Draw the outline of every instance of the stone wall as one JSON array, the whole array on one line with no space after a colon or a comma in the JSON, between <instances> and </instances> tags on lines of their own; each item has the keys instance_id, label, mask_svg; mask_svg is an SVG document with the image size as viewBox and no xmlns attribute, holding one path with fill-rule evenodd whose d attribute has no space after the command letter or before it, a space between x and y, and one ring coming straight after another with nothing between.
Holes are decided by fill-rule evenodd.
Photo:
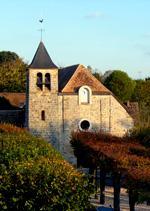
<instances>
[{"instance_id":1,"label":"stone wall","mask_svg":"<svg viewBox=\"0 0 150 211\"><path fill-rule=\"evenodd\" d=\"M92 126L91 130L94 131L102 130L118 136L123 136L129 129L133 127L133 120L131 117L122 105L111 95L92 95L91 103L89 104L79 104L79 97L76 93L76 95L65 95L59 96L59 120L60 124L59 131L61 143L61 150L63 154L68 160L73 161L72 150L69 144L71 131L78 130L79 130L79 123L82 119L86 119L90 122Z\"/></svg>"},{"instance_id":2,"label":"stone wall","mask_svg":"<svg viewBox=\"0 0 150 211\"><path fill-rule=\"evenodd\" d=\"M59 133L58 128L59 130L58 113L58 105L59 107L58 100L58 70L56 69L46 69L41 71L38 69L31 69L29 72L29 84L28 82L29 91L27 97L27 126L31 132L35 135L40 135L42 136L54 145L55 148L59 150ZM40 71L43 75L43 89L42 91L36 86L37 74ZM46 73L50 73L51 79L51 90L49 90L45 87L44 82L44 77ZM45 111L45 120L42 120L41 115L41 111Z\"/></svg>"},{"instance_id":3,"label":"stone wall","mask_svg":"<svg viewBox=\"0 0 150 211\"><path fill-rule=\"evenodd\" d=\"M91 95L90 103L84 104L80 104L79 97L77 93L72 94L58 93L58 69L42 70L43 78L46 73L50 73L52 82L50 91L43 85L43 90L41 91L36 85L37 73L41 71L39 69L31 69L29 72L28 89L29 91L27 95L27 125L31 132L36 135L41 135L51 143L63 154L65 158L71 162L76 162L69 142L70 140L71 131L79 130L79 122L84 119L89 121L91 125L91 130L94 131L103 130L117 136L123 136L129 129L133 127L133 120L123 106L110 94L95 94ZM41 111L45 111L45 120L42 120L41 115Z\"/></svg>"}]
</instances>

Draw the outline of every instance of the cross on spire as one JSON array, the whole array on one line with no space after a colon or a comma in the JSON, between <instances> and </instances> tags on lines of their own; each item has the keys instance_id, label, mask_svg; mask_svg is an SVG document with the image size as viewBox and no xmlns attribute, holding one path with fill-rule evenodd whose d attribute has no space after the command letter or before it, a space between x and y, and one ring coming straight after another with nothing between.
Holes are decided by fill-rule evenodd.
<instances>
[{"instance_id":1,"label":"cross on spire","mask_svg":"<svg viewBox=\"0 0 150 211\"><path fill-rule=\"evenodd\" d=\"M43 34L44 29L42 29L42 24L44 20L45 19L40 18L42 19L39 19L39 21L41 25L41 29L39 29L41 36L41 40L42 42Z\"/></svg>"}]
</instances>

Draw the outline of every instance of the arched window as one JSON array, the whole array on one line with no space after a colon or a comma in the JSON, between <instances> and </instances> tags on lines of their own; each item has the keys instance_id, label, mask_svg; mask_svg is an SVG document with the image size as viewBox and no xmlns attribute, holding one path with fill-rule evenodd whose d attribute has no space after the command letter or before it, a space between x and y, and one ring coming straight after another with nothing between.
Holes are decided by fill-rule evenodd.
<instances>
[{"instance_id":1,"label":"arched window","mask_svg":"<svg viewBox=\"0 0 150 211\"><path fill-rule=\"evenodd\" d=\"M49 73L46 73L45 76L45 87L50 90L51 88L51 78Z\"/></svg>"},{"instance_id":2,"label":"arched window","mask_svg":"<svg viewBox=\"0 0 150 211\"><path fill-rule=\"evenodd\" d=\"M79 104L87 104L91 103L91 89L87 86L82 86L79 90Z\"/></svg>"},{"instance_id":3,"label":"arched window","mask_svg":"<svg viewBox=\"0 0 150 211\"><path fill-rule=\"evenodd\" d=\"M41 120L45 121L45 111L43 109L41 112Z\"/></svg>"},{"instance_id":4,"label":"arched window","mask_svg":"<svg viewBox=\"0 0 150 211\"><path fill-rule=\"evenodd\" d=\"M42 73L37 73L37 84L36 82L37 87L39 87L42 91L43 87L43 80Z\"/></svg>"}]
</instances>

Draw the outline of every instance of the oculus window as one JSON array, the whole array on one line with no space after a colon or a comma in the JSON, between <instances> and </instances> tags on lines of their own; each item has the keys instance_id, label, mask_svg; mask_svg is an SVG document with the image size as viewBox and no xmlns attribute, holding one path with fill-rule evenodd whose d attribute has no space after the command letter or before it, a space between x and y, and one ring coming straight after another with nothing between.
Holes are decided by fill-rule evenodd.
<instances>
[{"instance_id":1,"label":"oculus window","mask_svg":"<svg viewBox=\"0 0 150 211\"><path fill-rule=\"evenodd\" d=\"M86 131L90 130L92 126L90 122L91 121L89 121L85 119L84 119L80 121L79 124L79 129L82 131Z\"/></svg>"}]
</instances>

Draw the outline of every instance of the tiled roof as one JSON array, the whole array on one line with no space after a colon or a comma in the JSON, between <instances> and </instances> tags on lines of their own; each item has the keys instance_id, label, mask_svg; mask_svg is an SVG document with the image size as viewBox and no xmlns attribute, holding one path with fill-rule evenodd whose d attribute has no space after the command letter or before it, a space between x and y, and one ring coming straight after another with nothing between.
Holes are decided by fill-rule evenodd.
<instances>
[{"instance_id":1,"label":"tiled roof","mask_svg":"<svg viewBox=\"0 0 150 211\"><path fill-rule=\"evenodd\" d=\"M63 72L59 74L63 76L59 77L59 91L61 91L63 93L73 93L77 92L80 87L84 85L86 85L90 87L92 91L92 93L102 93L109 94L111 93L101 82L97 80L87 68L82 65L77 65L69 67L63 69L62 71ZM60 79L61 78L61 81Z\"/></svg>"},{"instance_id":2,"label":"tiled roof","mask_svg":"<svg viewBox=\"0 0 150 211\"><path fill-rule=\"evenodd\" d=\"M61 91L66 85L72 76L75 72L79 65L78 63L77 65L73 65L65 68L59 69L58 75L59 91Z\"/></svg>"},{"instance_id":3,"label":"tiled roof","mask_svg":"<svg viewBox=\"0 0 150 211\"><path fill-rule=\"evenodd\" d=\"M3 92L4 93L0 93L0 97L4 97L5 99L9 101L10 105L14 106L12 107L16 107L20 108L24 106L25 105L25 101L26 97L25 93L17 93Z\"/></svg>"},{"instance_id":4,"label":"tiled roof","mask_svg":"<svg viewBox=\"0 0 150 211\"><path fill-rule=\"evenodd\" d=\"M44 42L40 42L40 43L33 59L29 67L29 68L38 69L42 69L40 68L44 69L57 68L57 67L53 62L50 57L43 43Z\"/></svg>"}]
</instances>

